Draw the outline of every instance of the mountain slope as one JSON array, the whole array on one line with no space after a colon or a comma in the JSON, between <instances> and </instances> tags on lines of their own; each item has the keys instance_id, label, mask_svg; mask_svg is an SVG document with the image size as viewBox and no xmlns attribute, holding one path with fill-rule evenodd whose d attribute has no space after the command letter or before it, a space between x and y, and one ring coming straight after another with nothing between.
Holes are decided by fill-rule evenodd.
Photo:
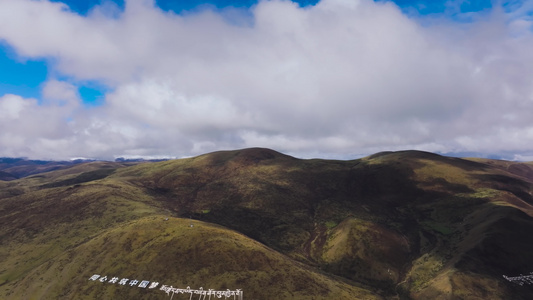
<instances>
[{"instance_id":1,"label":"mountain slope","mask_svg":"<svg viewBox=\"0 0 533 300\"><path fill-rule=\"evenodd\" d=\"M526 163L452 158L419 151L386 152L351 161L301 160L267 149L253 148L211 153L187 159L129 165L117 163L88 163L31 177L0 183L0 298L54 299L60 296L74 299L110 297L114 299L161 299L161 291L140 294L139 290L112 285L99 285L87 280L93 274L105 273L112 276L141 276L183 286L229 289L242 288L246 298L261 299L313 299L358 299L528 299L532 291L531 286L518 286L503 280L502 276L533 272L533 261L528 256L533 250L529 237L533 224L533 165Z\"/></svg>"},{"instance_id":2,"label":"mountain slope","mask_svg":"<svg viewBox=\"0 0 533 300\"><path fill-rule=\"evenodd\" d=\"M338 299L354 297L369 299L381 299L362 289L358 288L317 273L298 263L242 235L224 228L203 222L172 218L167 219L162 216L151 216L127 223L107 231L79 246L68 250L62 255L32 271L15 288L23 292L20 296L32 299L42 297L53 299L164 299L164 293L157 290L149 291L97 282L87 282L93 273L107 274L110 280L113 276L124 276L137 279L160 280L180 286L209 287L219 290L225 290L229 288L245 286L247 295L266 294L259 299L268 299L272 297L328 299L332 297ZM267 290L265 284L270 286Z\"/></svg>"}]
</instances>

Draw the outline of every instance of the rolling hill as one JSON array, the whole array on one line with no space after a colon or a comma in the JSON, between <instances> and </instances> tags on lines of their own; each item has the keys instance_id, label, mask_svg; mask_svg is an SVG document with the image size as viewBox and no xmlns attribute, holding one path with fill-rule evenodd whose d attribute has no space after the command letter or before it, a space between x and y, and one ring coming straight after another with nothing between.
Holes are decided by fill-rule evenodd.
<instances>
[{"instance_id":1,"label":"rolling hill","mask_svg":"<svg viewBox=\"0 0 533 300\"><path fill-rule=\"evenodd\" d=\"M533 285L518 285L503 278L533 272L533 244L530 240L533 229L533 164L485 159L461 159L417 151L384 152L356 160L297 159L269 149L252 148L211 153L191 158L156 162L85 162L0 183L0 299L189 299L189 294L168 294L159 288L165 285L182 288L225 290L242 289L245 299L531 299ZM154 289L131 284L133 279L159 283ZM129 279L128 285L109 282L111 278Z\"/></svg>"}]
</instances>

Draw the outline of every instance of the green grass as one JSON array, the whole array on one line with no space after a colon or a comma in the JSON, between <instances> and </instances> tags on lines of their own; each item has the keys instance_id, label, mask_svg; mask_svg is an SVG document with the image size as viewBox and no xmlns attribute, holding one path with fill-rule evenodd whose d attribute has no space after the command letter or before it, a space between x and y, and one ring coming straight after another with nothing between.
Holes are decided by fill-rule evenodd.
<instances>
[{"instance_id":1,"label":"green grass","mask_svg":"<svg viewBox=\"0 0 533 300\"><path fill-rule=\"evenodd\" d=\"M453 228L451 228L444 224L435 222L427 221L422 223L423 227L427 229L432 231L437 232L444 235L449 235L453 233L454 232Z\"/></svg>"},{"instance_id":2,"label":"green grass","mask_svg":"<svg viewBox=\"0 0 533 300\"><path fill-rule=\"evenodd\" d=\"M329 221L325 222L325 225L327 229L332 229L338 225L339 224L335 221Z\"/></svg>"}]
</instances>

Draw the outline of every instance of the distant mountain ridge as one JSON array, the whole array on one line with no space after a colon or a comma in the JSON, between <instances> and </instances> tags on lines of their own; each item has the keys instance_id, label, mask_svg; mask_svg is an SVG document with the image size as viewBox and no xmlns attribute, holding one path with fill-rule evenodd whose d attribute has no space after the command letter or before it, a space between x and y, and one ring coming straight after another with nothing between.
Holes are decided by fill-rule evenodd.
<instances>
[{"instance_id":1,"label":"distant mountain ridge","mask_svg":"<svg viewBox=\"0 0 533 300\"><path fill-rule=\"evenodd\" d=\"M7 181L23 178L29 176L52 171L71 167L78 164L99 161L104 161L106 160L83 159L77 159L66 161L40 160L31 160L23 158L18 158L0 157L0 180ZM120 157L120 158L115 159L115 162L126 163L155 162L168 160L166 159L141 159L143 158L129 159Z\"/></svg>"},{"instance_id":2,"label":"distant mountain ridge","mask_svg":"<svg viewBox=\"0 0 533 300\"><path fill-rule=\"evenodd\" d=\"M86 162L81 160L71 161L53 161L33 160L29 160L22 158L13 158L1 157L0 160L0 179L5 181L12 180L29 176L41 173L48 172L60 169L69 167L76 164Z\"/></svg>"},{"instance_id":3,"label":"distant mountain ridge","mask_svg":"<svg viewBox=\"0 0 533 300\"><path fill-rule=\"evenodd\" d=\"M247 299L530 299L533 286L512 284L503 278L533 272L533 244L529 241L533 228L533 164L487 159L462 159L418 151L384 152L353 160L298 159L269 149L251 148L231 151L219 151L190 158L157 162L87 162L0 183L0 299L161 299L167 296L160 291L92 283L88 279L94 274L164 280L173 286L221 289L242 289Z\"/></svg>"}]
</instances>

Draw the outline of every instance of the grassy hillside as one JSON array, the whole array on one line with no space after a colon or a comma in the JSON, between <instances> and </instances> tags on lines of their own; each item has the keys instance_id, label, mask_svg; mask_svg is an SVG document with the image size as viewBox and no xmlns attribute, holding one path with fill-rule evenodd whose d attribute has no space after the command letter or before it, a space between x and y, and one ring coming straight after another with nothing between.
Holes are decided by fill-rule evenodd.
<instances>
[{"instance_id":1,"label":"grassy hillside","mask_svg":"<svg viewBox=\"0 0 533 300\"><path fill-rule=\"evenodd\" d=\"M163 299L166 295L158 289L150 290L87 281L94 273L133 278L164 281L175 286L208 287L218 290L244 288L251 299L294 298L308 299L312 297L316 299L345 299L355 296L362 299L380 299L365 290L314 272L307 267L290 259L238 233L212 224L169 217L167 221L165 216L150 216L126 223L109 230L79 246L70 249L58 257L36 268L14 288L23 298L84 299Z\"/></svg>"},{"instance_id":2,"label":"grassy hillside","mask_svg":"<svg viewBox=\"0 0 533 300\"><path fill-rule=\"evenodd\" d=\"M129 277L138 276L175 286L210 289L242 289L246 299L531 299L532 286L519 286L505 281L502 275L511 276L533 272L533 245L529 238L533 228L533 164L480 159L458 159L418 151L386 152L351 161L301 160L267 149L254 148L212 153L186 159L130 165L118 163L95 162L0 183L0 299L161 299L168 297L164 292L89 281L92 274Z\"/></svg>"}]
</instances>

